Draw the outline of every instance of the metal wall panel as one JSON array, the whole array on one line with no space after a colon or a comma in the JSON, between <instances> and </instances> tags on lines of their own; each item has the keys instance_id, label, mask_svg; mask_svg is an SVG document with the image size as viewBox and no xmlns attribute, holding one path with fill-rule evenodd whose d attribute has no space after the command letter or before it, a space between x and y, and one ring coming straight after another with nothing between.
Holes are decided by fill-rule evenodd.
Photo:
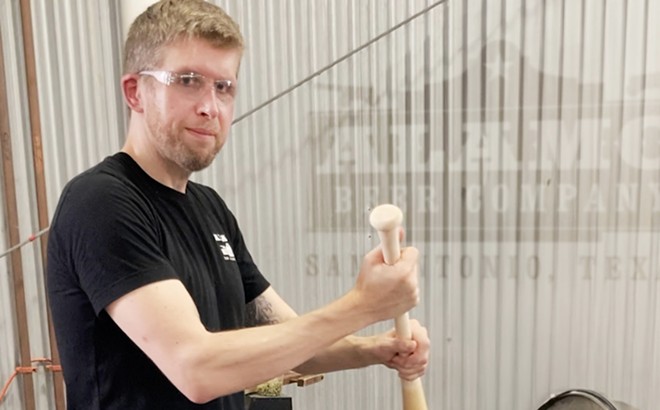
<instances>
[{"instance_id":1,"label":"metal wall panel","mask_svg":"<svg viewBox=\"0 0 660 410\"><path fill-rule=\"evenodd\" d=\"M431 409L530 409L558 390L574 387L589 387L644 409L660 403L655 387L658 380L658 269L656 259L658 197L657 112L659 106L652 80L658 76L657 56L650 52L658 6L646 1L447 1L349 57L234 126L233 138L215 166L198 178L217 187L235 209L251 248L279 291L300 311L310 310L347 290L353 284L361 255L376 243L367 221L368 210L380 202L394 202L405 209L408 242L423 249L423 303L411 314L428 324L434 343L432 365L424 380ZM241 22L249 45L242 70L238 116L345 56L434 2L373 1L265 2L219 1ZM398 389L395 377L381 368L341 375L331 375L320 385L293 392L302 408L397 408Z\"/></svg>"},{"instance_id":2,"label":"metal wall panel","mask_svg":"<svg viewBox=\"0 0 660 410\"><path fill-rule=\"evenodd\" d=\"M659 176L660 56L651 45L660 34L660 3L653 1L555 0L381 1L371 0L271 1L215 0L240 22L248 44L240 75L240 95L232 138L212 167L194 177L216 188L236 212L253 255L279 292L301 313L333 300L352 286L363 254L378 242L368 224L369 209L381 202L394 202L405 210L406 241L422 250L422 303L410 314L428 326L434 345L430 369L424 380L430 409L532 409L554 392L573 387L592 388L644 410L658 407L660 378L659 234L660 190ZM50 213L64 184L70 177L118 149L123 139L125 115L118 87L121 34L118 3L34 0L33 8ZM286 388L298 409L396 409L400 400L397 376L383 367L330 375L321 383L305 388ZM12 136L16 158L27 158L19 168L22 234L27 237L36 224L18 22L16 1L0 0L0 24L9 87ZM27 246L22 253L33 306L30 327L35 354L47 354L41 275L36 247ZM13 369L16 349L9 298L7 265L0 262L0 381ZM14 386L6 405L20 409L20 396ZM256 112L251 110L295 85L300 85ZM50 389L39 389L40 403L48 408ZM367 330L366 334L391 327L385 322Z\"/></svg>"},{"instance_id":3,"label":"metal wall panel","mask_svg":"<svg viewBox=\"0 0 660 410\"><path fill-rule=\"evenodd\" d=\"M44 133L44 153L48 168L48 199L52 214L61 190L66 182L74 175L96 163L101 159L120 148L124 138L126 119L119 83L121 75L121 27L117 2L93 2L78 0L56 2L44 1L33 1L33 22L35 30L35 50L38 58L40 95Z\"/></svg>"},{"instance_id":4,"label":"metal wall panel","mask_svg":"<svg viewBox=\"0 0 660 410\"><path fill-rule=\"evenodd\" d=\"M20 20L19 2L0 1L0 34L3 45L3 56L7 93L12 152L16 190L16 199L19 210L19 232L21 239L27 239L37 225L36 197L34 191L34 184L30 126L27 106L26 79ZM25 247L21 254L25 300L28 307L27 327L30 334L30 349L34 358L50 356L47 337L44 332L46 324L42 269L38 245ZM19 355L18 328L13 295L14 286L10 269L9 257L0 262L0 331L2 338L0 345L0 383L4 383L21 363ZM13 409L19 409L23 407L22 378L19 374L9 395L0 405ZM0 249L7 249L8 228L5 210L4 189L0 195L2 214L0 221ZM44 371L39 371L32 376L35 392L45 391L49 387L48 376ZM52 401L47 394L37 394L35 401L36 408L49 408Z\"/></svg>"},{"instance_id":5,"label":"metal wall panel","mask_svg":"<svg viewBox=\"0 0 660 410\"><path fill-rule=\"evenodd\" d=\"M116 2L62 1L36 0L31 2L34 43L37 65L37 77L48 200L51 216L61 190L68 179L119 148L125 128L124 111L118 85L121 46L120 25ZM35 188L24 55L19 1L1 0L0 5L0 21L6 76L10 125L21 239L25 240L39 230ZM21 251L32 358L51 358L48 335L44 276L38 241L24 246ZM4 384L19 363L11 276L7 257L0 261L0 364L0 383ZM50 373L40 366L34 376L36 409L55 409ZM21 375L12 384L7 397L0 407L10 409L20 409L25 407L21 391ZM0 250L8 249L5 212L0 220Z\"/></svg>"}]
</instances>

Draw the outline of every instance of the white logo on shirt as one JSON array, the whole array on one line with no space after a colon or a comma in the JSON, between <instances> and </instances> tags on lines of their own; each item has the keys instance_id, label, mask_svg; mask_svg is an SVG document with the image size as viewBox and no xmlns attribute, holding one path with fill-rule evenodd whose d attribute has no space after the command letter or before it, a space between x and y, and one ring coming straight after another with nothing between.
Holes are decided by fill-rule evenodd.
<instances>
[{"instance_id":1,"label":"white logo on shirt","mask_svg":"<svg viewBox=\"0 0 660 410\"><path fill-rule=\"evenodd\" d=\"M213 235L216 242L220 248L222 254L225 260L230 261L236 261L235 256L233 250L228 242L227 237L223 234L214 234Z\"/></svg>"}]
</instances>

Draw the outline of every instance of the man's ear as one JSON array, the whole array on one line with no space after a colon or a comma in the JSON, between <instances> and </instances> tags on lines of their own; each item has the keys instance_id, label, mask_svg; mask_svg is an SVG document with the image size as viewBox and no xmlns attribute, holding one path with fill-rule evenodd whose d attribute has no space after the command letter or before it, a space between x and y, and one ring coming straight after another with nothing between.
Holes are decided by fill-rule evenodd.
<instances>
[{"instance_id":1,"label":"man's ear","mask_svg":"<svg viewBox=\"0 0 660 410\"><path fill-rule=\"evenodd\" d=\"M138 82L139 76L136 74L125 74L121 79L121 83L124 100L130 110L135 112L142 113L144 109L143 106L142 96L138 86Z\"/></svg>"}]
</instances>

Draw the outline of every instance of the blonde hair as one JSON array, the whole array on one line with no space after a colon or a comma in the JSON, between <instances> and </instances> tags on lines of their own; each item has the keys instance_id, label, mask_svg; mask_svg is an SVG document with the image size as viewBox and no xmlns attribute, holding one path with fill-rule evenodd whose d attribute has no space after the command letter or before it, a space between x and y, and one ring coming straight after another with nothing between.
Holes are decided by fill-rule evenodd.
<instances>
[{"instance_id":1,"label":"blonde hair","mask_svg":"<svg viewBox=\"0 0 660 410\"><path fill-rule=\"evenodd\" d=\"M161 53L165 47L178 41L191 38L197 38L205 40L215 47L222 48L231 48L243 50L244 41L237 23L221 8L203 0L161 0L151 6L134 20L130 27L124 49L124 56L123 69L124 74L138 72L145 69L152 68L161 61Z\"/></svg>"}]
</instances>

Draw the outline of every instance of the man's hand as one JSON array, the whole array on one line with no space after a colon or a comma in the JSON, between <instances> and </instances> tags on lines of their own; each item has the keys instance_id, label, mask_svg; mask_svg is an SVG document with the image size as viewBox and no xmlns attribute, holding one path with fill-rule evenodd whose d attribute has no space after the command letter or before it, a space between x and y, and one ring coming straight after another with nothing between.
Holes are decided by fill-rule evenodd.
<instances>
[{"instance_id":1,"label":"man's hand","mask_svg":"<svg viewBox=\"0 0 660 410\"><path fill-rule=\"evenodd\" d=\"M380 246L365 255L356 284L353 291L358 297L358 303L371 318L372 322L380 321L394 318L408 311L417 305L419 298L417 267L419 253L417 249L413 247L402 248L400 260L393 265L387 265L384 261Z\"/></svg>"},{"instance_id":2,"label":"man's hand","mask_svg":"<svg viewBox=\"0 0 660 410\"><path fill-rule=\"evenodd\" d=\"M430 342L426 328L422 327L417 320L411 319L410 324L413 336L413 340L405 340L398 338L394 330L378 335L370 337L369 353L374 356L375 361L383 364L388 367L398 371L400 378L407 380L413 380L422 376L425 372L429 360Z\"/></svg>"}]
</instances>

